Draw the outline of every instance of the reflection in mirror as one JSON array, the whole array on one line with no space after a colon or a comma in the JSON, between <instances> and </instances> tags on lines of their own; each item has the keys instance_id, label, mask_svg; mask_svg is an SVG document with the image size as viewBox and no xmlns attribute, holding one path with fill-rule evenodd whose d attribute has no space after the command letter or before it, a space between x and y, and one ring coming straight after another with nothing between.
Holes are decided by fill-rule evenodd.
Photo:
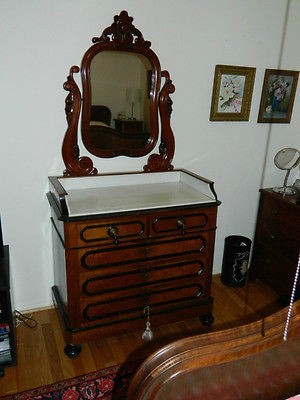
<instances>
[{"instance_id":1,"label":"reflection in mirror","mask_svg":"<svg viewBox=\"0 0 300 400\"><path fill-rule=\"evenodd\" d=\"M89 132L89 142L100 151L103 150L120 151L121 149L142 148L147 142L151 128L150 121L150 82L149 71L151 72L151 63L146 57L140 54L118 51L104 51L95 55L91 62L90 72L91 86L91 114Z\"/></svg>"}]
</instances>

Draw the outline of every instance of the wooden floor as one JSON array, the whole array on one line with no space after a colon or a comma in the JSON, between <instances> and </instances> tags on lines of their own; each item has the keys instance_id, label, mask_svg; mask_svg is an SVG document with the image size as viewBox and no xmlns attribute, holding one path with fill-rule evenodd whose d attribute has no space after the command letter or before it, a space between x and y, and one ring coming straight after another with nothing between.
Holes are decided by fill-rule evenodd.
<instances>
[{"instance_id":1,"label":"wooden floor","mask_svg":"<svg viewBox=\"0 0 300 400\"><path fill-rule=\"evenodd\" d=\"M16 328L17 342L17 353L18 361L17 366L6 368L4 377L0 378L0 396L40 386L125 362L126 360L142 359L161 346L171 341L188 335L227 328L258 319L278 310L281 306L275 293L270 289L264 286L260 282L250 283L242 288L230 288L223 285L220 281L220 276L214 275L212 290L214 298L214 312L215 322L211 328L203 327L197 318L161 327L152 327L155 336L152 342L143 342L141 338L141 332L130 332L117 337L111 337L87 344L83 344L81 354L75 359L70 359L64 355L64 341L57 315L54 309L45 310L33 313L32 317L36 319L38 325L34 328L29 328L22 323Z\"/></svg>"}]
</instances>

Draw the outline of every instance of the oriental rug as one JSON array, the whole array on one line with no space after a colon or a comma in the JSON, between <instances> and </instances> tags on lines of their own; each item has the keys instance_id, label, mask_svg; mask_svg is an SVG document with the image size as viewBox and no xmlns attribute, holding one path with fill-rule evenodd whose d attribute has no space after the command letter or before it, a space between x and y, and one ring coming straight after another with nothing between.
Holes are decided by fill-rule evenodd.
<instances>
[{"instance_id":1,"label":"oriental rug","mask_svg":"<svg viewBox=\"0 0 300 400\"><path fill-rule=\"evenodd\" d=\"M58 382L33 389L0 397L1 400L92 400L96 399L107 400L125 400L126 394L130 380L140 364L140 362L133 362L123 365L119 365L115 366Z\"/></svg>"}]
</instances>

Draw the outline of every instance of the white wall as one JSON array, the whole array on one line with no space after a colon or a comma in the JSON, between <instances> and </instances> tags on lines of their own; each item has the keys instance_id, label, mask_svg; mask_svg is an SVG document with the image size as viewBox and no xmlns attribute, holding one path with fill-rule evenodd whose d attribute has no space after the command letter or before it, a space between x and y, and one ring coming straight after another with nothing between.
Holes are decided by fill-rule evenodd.
<instances>
[{"instance_id":1,"label":"white wall","mask_svg":"<svg viewBox=\"0 0 300 400\"><path fill-rule=\"evenodd\" d=\"M292 124L260 124L256 123L265 68L299 69L300 55L298 50L300 5L298 0L254 0L250 1L234 0L162 0L158 1L140 0L2 0L0 8L1 62L1 155L0 159L1 183L0 210L5 244L10 244L13 287L15 307L21 310L51 305L51 287L53 281L49 208L46 198L48 175L61 174L64 168L60 154L61 145L66 126L64 111L65 92L62 86L71 65L79 65L84 52L92 43L90 38L100 35L103 29L112 23L114 15L125 9L134 17L134 24L152 44L152 49L158 54L163 68L168 69L176 87L173 102L172 126L176 137L175 167L184 167L215 181L215 186L222 204L219 209L214 272L220 272L224 238L231 234L240 234L252 237L255 223L259 186L282 183L282 171L276 171L273 162L274 152L287 145L299 147L299 88L296 95ZM215 64L245 65L257 68L249 122L209 122L209 114L214 70ZM100 171L141 170L145 160L121 158L110 160L99 160L96 165ZM286 7L290 4L283 52L281 44L286 18Z\"/></svg>"},{"instance_id":2,"label":"white wall","mask_svg":"<svg viewBox=\"0 0 300 400\"><path fill-rule=\"evenodd\" d=\"M285 147L292 147L300 149L300 114L299 110L300 98L300 78L298 85L291 122L287 127L282 124L270 124L268 127L266 157L262 187L282 186L286 171L282 171L274 167L273 159L275 154L281 149ZM282 34L283 39L282 44L282 50L279 54L278 67L282 69L300 70L300 53L298 50L297 38L299 37L299 30L300 2L296 0L287 2L287 18L286 28ZM291 171L289 182L291 185L299 175L299 168Z\"/></svg>"}]
</instances>

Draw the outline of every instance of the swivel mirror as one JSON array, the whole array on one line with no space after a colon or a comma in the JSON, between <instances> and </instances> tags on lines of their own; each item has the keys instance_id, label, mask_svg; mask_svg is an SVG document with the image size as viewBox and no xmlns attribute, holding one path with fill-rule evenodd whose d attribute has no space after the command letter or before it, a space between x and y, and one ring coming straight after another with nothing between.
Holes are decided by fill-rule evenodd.
<instances>
[{"instance_id":1,"label":"swivel mirror","mask_svg":"<svg viewBox=\"0 0 300 400\"><path fill-rule=\"evenodd\" d=\"M288 180L289 176L291 170L299 165L300 161L300 153L297 149L291 148L284 148L277 153L274 158L274 162L277 168L287 171L285 177L284 182L282 187L277 187L273 188L273 192L280 193L286 195L295 195L297 192L295 188L287 185Z\"/></svg>"},{"instance_id":2,"label":"swivel mirror","mask_svg":"<svg viewBox=\"0 0 300 400\"><path fill-rule=\"evenodd\" d=\"M95 156L108 158L120 156L135 157L141 157L151 153L160 140L159 154L152 154L144 167L144 171L166 171L174 169L171 164L175 148L173 133L170 126L170 118L172 110L172 102L169 95L175 90L167 71L161 71L159 59L151 49L151 43L145 40L139 30L132 24L133 18L128 16L127 11L122 11L119 15L115 16L112 25L104 30L101 36L92 39L94 44L84 54L80 68L76 66L71 67L70 72L64 87L69 93L66 99L66 105L65 109L68 125L63 144L62 154L66 167L64 176L75 176L94 175L98 172L90 158L86 156L80 157L80 153L78 141L78 122L81 116L81 134L82 142L88 152ZM82 82L82 95L76 81L74 75L80 71ZM162 77L165 83L160 86Z\"/></svg>"}]
</instances>

